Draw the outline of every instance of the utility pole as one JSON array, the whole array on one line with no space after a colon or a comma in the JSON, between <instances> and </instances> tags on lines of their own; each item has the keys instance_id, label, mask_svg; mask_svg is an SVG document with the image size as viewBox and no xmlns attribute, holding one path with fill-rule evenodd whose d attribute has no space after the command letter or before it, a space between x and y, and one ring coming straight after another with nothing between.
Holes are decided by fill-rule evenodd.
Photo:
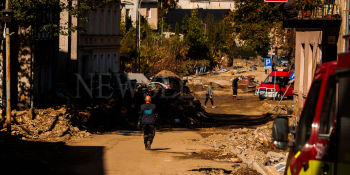
<instances>
[{"instance_id":1,"label":"utility pole","mask_svg":"<svg viewBox=\"0 0 350 175\"><path fill-rule=\"evenodd\" d=\"M141 63L140 59L141 61L140 57L141 43L141 36L140 38L141 32L141 25L140 27L141 21L141 17L139 9L141 5L141 0L139 0L138 5L138 20L139 18L138 24L139 22L138 26L139 24L138 31L138 69L140 74L141 72Z\"/></svg>"},{"instance_id":2,"label":"utility pole","mask_svg":"<svg viewBox=\"0 0 350 175\"><path fill-rule=\"evenodd\" d=\"M5 23L5 27L6 51L6 122L7 130L11 135L11 90L10 77L11 79L10 70L10 30L8 26L6 24L10 23L11 21L11 16L12 12L9 8L9 0L6 0L5 9L3 12L3 20Z\"/></svg>"},{"instance_id":3,"label":"utility pole","mask_svg":"<svg viewBox=\"0 0 350 175\"><path fill-rule=\"evenodd\" d=\"M139 21L138 16L138 6L135 7L137 7L135 11L135 20L136 18L135 23L135 38L136 36L135 40L136 44L135 42L136 50L137 54L135 60L135 65L132 67L134 67L134 71L137 72L138 54L139 56L138 51L138 19ZM140 3L138 2L139 0L137 2L138 5Z\"/></svg>"}]
</instances>

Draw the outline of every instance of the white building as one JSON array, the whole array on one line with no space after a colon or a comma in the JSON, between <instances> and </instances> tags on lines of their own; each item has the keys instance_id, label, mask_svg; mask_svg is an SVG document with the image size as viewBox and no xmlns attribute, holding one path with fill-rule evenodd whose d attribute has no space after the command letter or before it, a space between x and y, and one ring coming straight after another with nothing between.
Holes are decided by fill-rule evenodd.
<instances>
[{"instance_id":1,"label":"white building","mask_svg":"<svg viewBox=\"0 0 350 175\"><path fill-rule=\"evenodd\" d=\"M234 1L232 0L179 0L177 3L177 8L182 9L196 9L200 8L205 9L227 9L234 10Z\"/></svg>"}]
</instances>

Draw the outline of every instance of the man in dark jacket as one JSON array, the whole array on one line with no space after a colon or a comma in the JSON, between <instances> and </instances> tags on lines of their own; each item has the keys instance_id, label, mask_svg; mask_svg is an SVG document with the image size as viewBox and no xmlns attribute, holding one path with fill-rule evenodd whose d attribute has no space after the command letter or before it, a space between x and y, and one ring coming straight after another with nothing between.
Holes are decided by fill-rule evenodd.
<instances>
[{"instance_id":1,"label":"man in dark jacket","mask_svg":"<svg viewBox=\"0 0 350 175\"><path fill-rule=\"evenodd\" d=\"M151 145L153 141L153 139L155 135L155 124L156 116L155 111L156 107L155 105L151 103L151 98L150 96L146 96L145 100L146 104L142 104L141 107L140 114L142 127L144 134L144 142L146 151L151 149Z\"/></svg>"},{"instance_id":2,"label":"man in dark jacket","mask_svg":"<svg viewBox=\"0 0 350 175\"><path fill-rule=\"evenodd\" d=\"M237 97L238 85L239 77L236 77L232 80L232 84L233 96L232 97L234 101Z\"/></svg>"}]
</instances>

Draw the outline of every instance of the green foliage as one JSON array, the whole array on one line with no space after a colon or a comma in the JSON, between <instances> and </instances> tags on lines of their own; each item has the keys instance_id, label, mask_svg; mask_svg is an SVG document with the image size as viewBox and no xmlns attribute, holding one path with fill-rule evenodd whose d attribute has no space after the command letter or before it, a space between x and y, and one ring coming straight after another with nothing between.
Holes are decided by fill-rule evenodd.
<instances>
[{"instance_id":1,"label":"green foliage","mask_svg":"<svg viewBox=\"0 0 350 175\"><path fill-rule=\"evenodd\" d=\"M232 23L235 29L239 39L243 41L245 46L251 46L258 54L262 56L266 56L270 47L270 43L269 32L270 32L274 22L281 21L281 15L279 9L278 11L278 6L273 3L266 3L260 0L235 0L236 9L233 13L232 16L234 20Z\"/></svg>"},{"instance_id":2,"label":"green foliage","mask_svg":"<svg viewBox=\"0 0 350 175\"><path fill-rule=\"evenodd\" d=\"M180 27L178 23L179 22L176 22L175 27L175 35L178 36L180 32Z\"/></svg>"},{"instance_id":3,"label":"green foliage","mask_svg":"<svg viewBox=\"0 0 350 175\"><path fill-rule=\"evenodd\" d=\"M187 54L187 57L191 59L206 59L210 58L210 51L207 45L207 38L204 33L204 27L203 22L198 16L198 12L197 10L193 10L190 17L187 16L184 18L183 25L184 40L185 44L189 46L190 47Z\"/></svg>"},{"instance_id":4,"label":"green foliage","mask_svg":"<svg viewBox=\"0 0 350 175\"><path fill-rule=\"evenodd\" d=\"M95 0L79 0L79 4L77 0L69 0L65 3L58 0L10 0L10 8L14 11L13 22L19 26L24 27L34 26L34 29L39 32L42 31L46 31L51 30L57 35L60 31L63 35L68 33L66 32L78 30L78 26L70 25L59 25L58 23L60 12L65 10L69 12L69 14L81 21L87 21L86 13L101 5L111 2L113 0L106 0L102 2ZM52 14L53 18L51 19L47 18L47 14Z\"/></svg>"},{"instance_id":5,"label":"green foliage","mask_svg":"<svg viewBox=\"0 0 350 175\"><path fill-rule=\"evenodd\" d=\"M135 28L130 28L129 31L127 31L121 40L120 44L121 46L120 51L122 56L129 58L136 58L137 54L136 41L136 32Z\"/></svg>"},{"instance_id":6,"label":"green foliage","mask_svg":"<svg viewBox=\"0 0 350 175\"><path fill-rule=\"evenodd\" d=\"M177 1L178 0L159 0L158 6L159 12L159 21L161 21L160 19L166 15L168 13L170 9L174 9L176 7Z\"/></svg>"},{"instance_id":7,"label":"green foliage","mask_svg":"<svg viewBox=\"0 0 350 175\"><path fill-rule=\"evenodd\" d=\"M187 76L195 73L194 64L194 62L190 60L186 61L182 64L182 71L185 76Z\"/></svg>"},{"instance_id":8,"label":"green foliage","mask_svg":"<svg viewBox=\"0 0 350 175\"><path fill-rule=\"evenodd\" d=\"M317 6L321 4L323 2L320 0L296 0L295 4L296 4L297 9L309 9L309 10L313 9Z\"/></svg>"},{"instance_id":9,"label":"green foliage","mask_svg":"<svg viewBox=\"0 0 350 175\"><path fill-rule=\"evenodd\" d=\"M124 36L125 35L127 31L126 27L126 23L125 19L127 19L122 15L121 14L120 23L120 35Z\"/></svg>"}]
</instances>

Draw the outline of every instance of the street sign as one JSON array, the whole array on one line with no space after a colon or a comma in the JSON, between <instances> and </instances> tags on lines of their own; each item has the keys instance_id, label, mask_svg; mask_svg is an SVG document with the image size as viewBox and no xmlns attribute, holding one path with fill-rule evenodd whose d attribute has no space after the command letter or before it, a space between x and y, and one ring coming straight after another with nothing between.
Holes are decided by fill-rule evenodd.
<instances>
[{"instance_id":1,"label":"street sign","mask_svg":"<svg viewBox=\"0 0 350 175\"><path fill-rule=\"evenodd\" d=\"M272 67L272 58L264 58L264 65L265 69L271 69Z\"/></svg>"},{"instance_id":2,"label":"street sign","mask_svg":"<svg viewBox=\"0 0 350 175\"><path fill-rule=\"evenodd\" d=\"M290 80L294 80L295 78L295 72L293 72L289 78Z\"/></svg>"},{"instance_id":3,"label":"street sign","mask_svg":"<svg viewBox=\"0 0 350 175\"><path fill-rule=\"evenodd\" d=\"M288 0L263 0L266 2L288 2Z\"/></svg>"}]
</instances>

